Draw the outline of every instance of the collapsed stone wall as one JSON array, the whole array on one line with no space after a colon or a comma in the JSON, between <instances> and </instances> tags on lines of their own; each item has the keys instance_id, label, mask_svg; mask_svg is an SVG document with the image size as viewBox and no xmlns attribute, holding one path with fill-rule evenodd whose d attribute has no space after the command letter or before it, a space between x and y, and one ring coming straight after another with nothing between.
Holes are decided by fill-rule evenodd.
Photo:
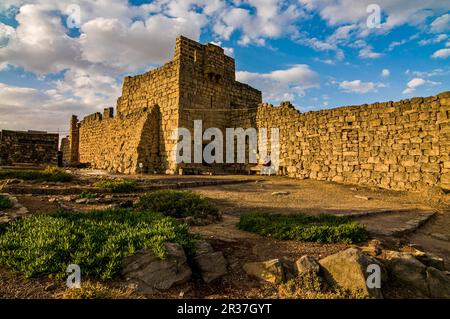
<instances>
[{"instance_id":1,"label":"collapsed stone wall","mask_svg":"<svg viewBox=\"0 0 450 319\"><path fill-rule=\"evenodd\" d=\"M96 113L84 118L78 125L79 141L79 145L78 154L80 163L90 163L92 167L127 174L140 172L139 162L144 165L141 171L146 172L160 170L159 137L159 128L160 124L159 111L157 107L150 108L142 108L126 114L120 114L115 117L110 114L106 117L100 113Z\"/></svg>"},{"instance_id":2,"label":"collapsed stone wall","mask_svg":"<svg viewBox=\"0 0 450 319\"><path fill-rule=\"evenodd\" d=\"M3 130L0 133L0 164L5 165L10 165L16 163L45 164L49 164L56 165L58 161L58 151L59 135L44 132L28 131L27 132Z\"/></svg>"},{"instance_id":3,"label":"collapsed stone wall","mask_svg":"<svg viewBox=\"0 0 450 319\"><path fill-rule=\"evenodd\" d=\"M70 140L70 136L67 136L61 139L61 141L60 150L62 154L62 158L64 166L65 165L70 165L71 161L71 153Z\"/></svg>"},{"instance_id":4,"label":"collapsed stone wall","mask_svg":"<svg viewBox=\"0 0 450 319\"><path fill-rule=\"evenodd\" d=\"M351 106L313 112L301 113L287 102L277 107L267 104L259 105L257 116L257 127L262 128L280 128L280 165L286 175L297 178L307 178L356 184L371 185L398 190L421 190L425 187L439 186L450 191L450 92L445 92L436 96L391 102L357 106Z\"/></svg>"}]
</instances>

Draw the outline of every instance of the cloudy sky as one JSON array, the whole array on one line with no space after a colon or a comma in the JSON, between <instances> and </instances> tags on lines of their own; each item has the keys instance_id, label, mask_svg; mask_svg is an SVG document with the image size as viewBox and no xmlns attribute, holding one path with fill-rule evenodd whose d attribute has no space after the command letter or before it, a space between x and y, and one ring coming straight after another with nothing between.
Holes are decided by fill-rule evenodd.
<instances>
[{"instance_id":1,"label":"cloudy sky","mask_svg":"<svg viewBox=\"0 0 450 319\"><path fill-rule=\"evenodd\" d=\"M172 59L175 37L181 34L204 43L213 42L224 47L227 53L236 59L239 80L250 84L263 91L264 100L275 104L290 99L302 112L345 105L402 99L414 96L426 96L450 89L450 2L441 0L180 0L131 1L121 0L36 0L32 1L12 0L0 0L0 129L36 129L67 133L70 114L85 115L113 105L120 93L123 76L141 73Z\"/></svg>"}]
</instances>

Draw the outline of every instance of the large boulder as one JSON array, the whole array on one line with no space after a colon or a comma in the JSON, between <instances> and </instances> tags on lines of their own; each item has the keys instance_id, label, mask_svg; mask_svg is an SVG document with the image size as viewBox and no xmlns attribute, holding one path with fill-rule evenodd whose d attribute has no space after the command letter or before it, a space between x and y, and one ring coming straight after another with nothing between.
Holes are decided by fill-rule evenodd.
<instances>
[{"instance_id":1,"label":"large boulder","mask_svg":"<svg viewBox=\"0 0 450 319\"><path fill-rule=\"evenodd\" d=\"M277 284L283 282L285 278L284 271L281 261L278 259L273 259L268 261L258 262L252 262L244 264L243 268L246 273L252 277L264 281L274 284Z\"/></svg>"},{"instance_id":2,"label":"large boulder","mask_svg":"<svg viewBox=\"0 0 450 319\"><path fill-rule=\"evenodd\" d=\"M380 288L369 288L366 281L371 273L369 265L377 265L381 271L380 275L383 276L383 269L381 264L375 259L363 253L358 248L350 248L319 260L319 263L322 268L325 279L332 285L337 285L340 287L362 295L363 297L374 298L383 298L382 293Z\"/></svg>"},{"instance_id":3,"label":"large boulder","mask_svg":"<svg viewBox=\"0 0 450 319\"><path fill-rule=\"evenodd\" d=\"M433 298L450 299L450 277L443 272L437 269L429 266L426 270L426 278L428 286L429 292L429 296Z\"/></svg>"},{"instance_id":4,"label":"large boulder","mask_svg":"<svg viewBox=\"0 0 450 319\"><path fill-rule=\"evenodd\" d=\"M195 267L199 272L203 280L207 283L209 283L227 274L227 263L225 258L222 252L214 252L214 251L210 244L204 241L200 241L195 244L195 255L193 261Z\"/></svg>"},{"instance_id":5,"label":"large boulder","mask_svg":"<svg viewBox=\"0 0 450 319\"><path fill-rule=\"evenodd\" d=\"M428 294L428 286L426 280L426 266L415 258L414 256L408 253L393 251L383 251L382 255L380 256L383 260L384 264L388 270L390 274L396 278L400 281L408 285L417 289L423 293Z\"/></svg>"},{"instance_id":6,"label":"large boulder","mask_svg":"<svg viewBox=\"0 0 450 319\"><path fill-rule=\"evenodd\" d=\"M433 265L442 266L441 258L428 253L420 253L415 252L414 255L410 253L391 251L383 251L381 256L389 272L400 281L416 289L427 296L434 298L450 298L450 279L445 272L427 265ZM427 264L420 262L423 261Z\"/></svg>"},{"instance_id":7,"label":"large boulder","mask_svg":"<svg viewBox=\"0 0 450 319\"><path fill-rule=\"evenodd\" d=\"M123 263L122 274L126 279L136 283L138 292L144 293L152 293L156 290L166 290L175 285L184 283L190 279L192 273L187 263L187 259L184 250L180 245L173 243L165 243L166 255L164 259L160 259L151 250L143 250L139 251L135 254L124 259Z\"/></svg>"}]
</instances>

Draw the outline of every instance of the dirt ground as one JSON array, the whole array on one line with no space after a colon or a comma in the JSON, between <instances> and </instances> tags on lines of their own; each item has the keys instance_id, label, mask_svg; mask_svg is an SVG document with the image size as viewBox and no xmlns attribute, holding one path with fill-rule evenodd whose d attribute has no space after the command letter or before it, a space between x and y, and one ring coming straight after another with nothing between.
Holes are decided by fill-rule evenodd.
<instances>
[{"instance_id":1,"label":"dirt ground","mask_svg":"<svg viewBox=\"0 0 450 319\"><path fill-rule=\"evenodd\" d=\"M400 215L383 215L371 218L370 222L380 228L394 226L398 223L404 223L413 217L413 210L433 210L438 213L415 233L393 240L395 245L414 244L427 251L434 252L444 258L450 266L450 242L430 236L432 233L450 237L450 206L442 201L431 200L427 195L392 191L311 180L297 180L279 177L243 176L189 176L173 177L152 175L131 177L154 183L177 183L185 181L216 179L251 179L250 183L199 187L190 189L211 199L219 208L223 217L221 222L205 226L191 226L192 232L200 234L212 244L215 249L223 252L228 262L229 274L213 284L205 285L200 278L195 278L188 283L174 288L167 292L146 297L157 298L277 298L277 289L269 284L263 284L248 277L242 269L244 263L252 261L260 261L276 258L285 258L296 259L306 254L321 258L346 248L346 245L334 244L327 245L294 241L279 241L239 230L236 226L242 213L253 212L281 213L332 214L347 214L359 212L391 210L405 212ZM6 269L0 267L0 295L4 298L57 298L64 289L64 284L45 278L26 280ZM55 211L59 207L57 203L48 201L55 196L39 196L17 195L19 202L29 209L30 213ZM393 283L393 287L387 293L387 297L398 298L414 296L414 292L408 291ZM83 184L88 184L91 179L100 177L102 172L83 174ZM129 297L140 297L135 294ZM116 281L117 286L123 284Z\"/></svg>"}]
</instances>

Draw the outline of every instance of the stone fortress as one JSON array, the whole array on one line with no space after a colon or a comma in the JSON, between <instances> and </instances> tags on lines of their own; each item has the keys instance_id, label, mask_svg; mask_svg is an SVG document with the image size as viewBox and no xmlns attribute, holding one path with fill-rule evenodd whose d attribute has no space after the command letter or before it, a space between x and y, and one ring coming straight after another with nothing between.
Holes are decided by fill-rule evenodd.
<instances>
[{"instance_id":1,"label":"stone fortress","mask_svg":"<svg viewBox=\"0 0 450 319\"><path fill-rule=\"evenodd\" d=\"M450 191L450 91L430 97L358 106L350 106L333 109L301 113L287 101L277 106L262 103L261 92L235 80L235 61L224 54L224 50L212 44L203 45L180 36L176 41L174 59L163 66L141 75L124 78L122 96L118 99L115 117L112 108L90 115L79 121L76 116L71 116L70 135L62 140L61 148L65 162L71 164L89 164L95 168L129 174L142 172L175 174L180 168L203 167L207 164L177 164L171 158L176 141L172 139L173 130L180 127L193 131L194 120L203 120L203 131L210 127L216 127L224 132L225 128L268 128L279 128L280 144L280 174L295 177L367 185L399 190L421 190L425 187L437 186ZM231 164L212 164L207 168L214 171L243 172L243 165Z\"/></svg>"}]
</instances>

